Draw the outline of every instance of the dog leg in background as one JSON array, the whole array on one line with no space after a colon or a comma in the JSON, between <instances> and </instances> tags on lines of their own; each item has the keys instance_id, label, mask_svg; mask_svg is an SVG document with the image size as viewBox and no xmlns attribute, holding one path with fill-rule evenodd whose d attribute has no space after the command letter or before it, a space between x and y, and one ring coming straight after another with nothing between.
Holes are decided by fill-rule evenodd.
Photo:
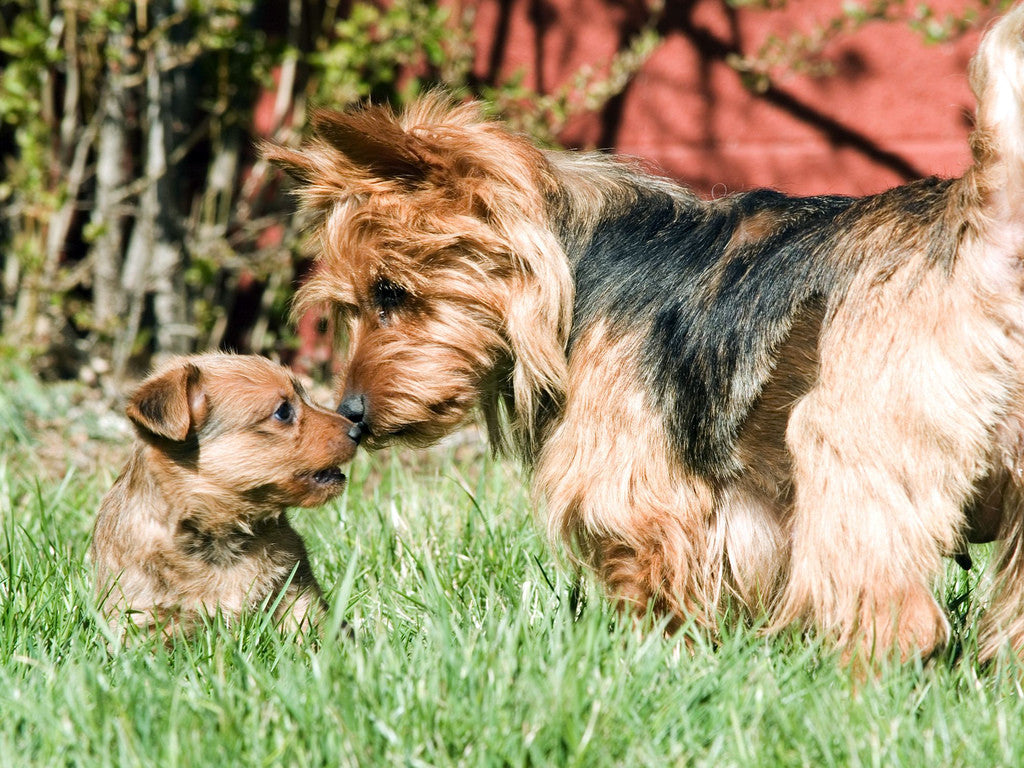
<instances>
[{"instance_id":1,"label":"dog leg in background","mask_svg":"<svg viewBox=\"0 0 1024 768\"><path fill-rule=\"evenodd\" d=\"M1024 647L1024 490L1019 466L1012 479L1001 492L1002 522L999 533L1000 539L990 567L994 574L987 608L982 616L979 637L979 657L984 660L993 658L1004 644L1018 650Z\"/></svg>"},{"instance_id":2,"label":"dog leg in background","mask_svg":"<svg viewBox=\"0 0 1024 768\"><path fill-rule=\"evenodd\" d=\"M312 570L304 540L290 524L282 527L278 535L282 542L278 546L282 549L297 553L297 560L293 573L289 575L287 586L281 593L273 617L276 624L287 632L294 632L316 630L319 620L329 612L329 606L323 596L321 587Z\"/></svg>"}]
</instances>

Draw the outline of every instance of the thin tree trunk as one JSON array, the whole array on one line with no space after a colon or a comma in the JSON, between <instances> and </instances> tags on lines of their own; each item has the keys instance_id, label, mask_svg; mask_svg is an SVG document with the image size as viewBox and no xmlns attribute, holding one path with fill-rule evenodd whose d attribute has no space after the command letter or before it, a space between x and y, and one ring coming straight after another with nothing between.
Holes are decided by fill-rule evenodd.
<instances>
[{"instance_id":1,"label":"thin tree trunk","mask_svg":"<svg viewBox=\"0 0 1024 768\"><path fill-rule=\"evenodd\" d=\"M0 333L8 334L12 326L14 306L13 297L17 295L20 278L20 261L13 252L5 254L0 303L0 310L2 314L0 318Z\"/></svg>"},{"instance_id":2,"label":"thin tree trunk","mask_svg":"<svg viewBox=\"0 0 1024 768\"><path fill-rule=\"evenodd\" d=\"M171 43L163 36L157 36L145 56L145 175L147 183L140 197L137 216L124 265L122 280L129 307L129 327L115 350L115 374L122 375L136 340L132 332L143 312L146 293L152 292L157 355L184 353L190 351L194 332L189 321L189 309L184 277L187 259L182 230L178 220L180 192L176 169L167 163L173 145L175 105L180 105L182 98L176 93L184 79L175 71L163 73L160 64L171 59ZM173 3L154 2L149 4L149 23L154 27L174 12Z\"/></svg>"},{"instance_id":3,"label":"thin tree trunk","mask_svg":"<svg viewBox=\"0 0 1024 768\"><path fill-rule=\"evenodd\" d=\"M13 344L34 343L40 334L38 309L42 303L41 295L45 288L42 266L46 257L45 224L37 220L37 215L23 209L19 214L20 225L11 225L16 239L19 229L23 243L32 242L38 249L26 259L26 263L16 264L4 278L18 283L11 286L13 306L8 316L8 324L4 332ZM55 80L52 66L45 66L39 72L39 102L41 118L56 142L56 129ZM47 22L48 30L47 49L52 52L58 49L63 31L63 15L53 15L50 0L37 0L37 10L41 19ZM47 150L50 169L56 167L56 154L51 145ZM25 200L16 192L16 199Z\"/></svg>"},{"instance_id":4,"label":"thin tree trunk","mask_svg":"<svg viewBox=\"0 0 1024 768\"><path fill-rule=\"evenodd\" d=\"M241 132L237 125L216 124L211 141L213 145L213 158L210 164L206 184L197 204L193 227L194 234L191 250L195 256L220 265L230 258L231 248L227 238L232 216L242 141ZM191 287L201 290L207 306L214 316L209 333L198 340L201 346L218 346L226 323L226 305L218 300L219 288L216 280L207 285Z\"/></svg>"},{"instance_id":5,"label":"thin tree trunk","mask_svg":"<svg viewBox=\"0 0 1024 768\"><path fill-rule=\"evenodd\" d=\"M102 114L97 151L95 205L91 219L92 228L97 232L91 251L93 263L93 306L94 326L102 333L109 333L127 308L127 299L121 284L124 241L124 213L121 199L129 179L128 159L129 147L126 122L129 94L123 69L129 54L129 34L115 34L110 44L114 54L108 62L105 88L100 107Z\"/></svg>"},{"instance_id":6,"label":"thin tree trunk","mask_svg":"<svg viewBox=\"0 0 1024 768\"><path fill-rule=\"evenodd\" d=\"M121 284L128 311L127 322L114 344L114 374L117 379L122 378L136 343L150 280L151 261L156 243L156 219L159 206L157 182L166 169L166 153L163 142L158 99L153 102L153 91L158 90L159 74L156 69L154 51L149 50L144 61L146 85L143 97L146 106L143 133L145 157L144 176L146 183L139 196L134 223L125 256L121 276ZM152 87L155 79L158 87Z\"/></svg>"},{"instance_id":7,"label":"thin tree trunk","mask_svg":"<svg viewBox=\"0 0 1024 768\"><path fill-rule=\"evenodd\" d=\"M195 106L192 102L191 66L179 66L163 73L159 65L173 56L173 42L183 43L179 26L155 41L153 51L154 57L147 88L152 90L150 104L156 108L151 127L158 124L164 168L156 183L158 205L155 218L155 238L151 271L157 350L160 355L188 353L194 345L195 330L191 322L191 313L185 279L188 257L182 222L180 178L177 163L169 165L167 160L176 142L175 122L188 125ZM169 16L184 10L185 0L168 0L150 5L156 23L156 13Z\"/></svg>"}]
</instances>

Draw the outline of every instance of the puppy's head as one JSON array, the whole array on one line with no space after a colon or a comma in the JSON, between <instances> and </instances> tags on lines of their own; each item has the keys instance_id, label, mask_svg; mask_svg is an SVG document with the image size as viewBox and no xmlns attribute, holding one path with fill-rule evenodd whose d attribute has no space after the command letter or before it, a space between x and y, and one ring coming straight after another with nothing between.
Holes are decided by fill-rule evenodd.
<instances>
[{"instance_id":1,"label":"puppy's head","mask_svg":"<svg viewBox=\"0 0 1024 768\"><path fill-rule=\"evenodd\" d=\"M174 359L145 380L130 399L126 411L141 439L151 446L152 471L180 485L183 493L202 494L205 498L218 500L223 508L280 510L288 506L316 506L339 494L346 480L338 466L351 460L356 448L352 423L338 414L315 405L287 369L261 357L241 355L209 354Z\"/></svg>"}]
</instances>

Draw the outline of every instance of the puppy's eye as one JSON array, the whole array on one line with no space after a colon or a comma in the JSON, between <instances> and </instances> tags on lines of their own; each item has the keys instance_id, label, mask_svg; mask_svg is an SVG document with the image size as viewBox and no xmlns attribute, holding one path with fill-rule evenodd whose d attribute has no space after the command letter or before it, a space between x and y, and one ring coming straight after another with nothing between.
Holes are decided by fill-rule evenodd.
<instances>
[{"instance_id":1,"label":"puppy's eye","mask_svg":"<svg viewBox=\"0 0 1024 768\"><path fill-rule=\"evenodd\" d=\"M379 313L382 317L388 315L404 303L408 294L407 290L402 286L386 278L379 278L373 285L373 299Z\"/></svg>"},{"instance_id":2,"label":"puppy's eye","mask_svg":"<svg viewBox=\"0 0 1024 768\"><path fill-rule=\"evenodd\" d=\"M274 413L273 418L278 421L289 424L293 422L295 417L295 411L292 405L287 401L283 401Z\"/></svg>"}]
</instances>

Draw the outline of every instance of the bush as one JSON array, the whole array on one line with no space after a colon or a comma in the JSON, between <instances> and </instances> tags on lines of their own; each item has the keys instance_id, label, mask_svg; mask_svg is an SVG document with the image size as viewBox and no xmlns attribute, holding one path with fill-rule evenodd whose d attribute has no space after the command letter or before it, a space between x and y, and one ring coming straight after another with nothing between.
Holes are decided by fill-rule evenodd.
<instances>
[{"instance_id":1,"label":"bush","mask_svg":"<svg viewBox=\"0 0 1024 768\"><path fill-rule=\"evenodd\" d=\"M65 0L52 7L26 0L0 0L0 136L6 180L0 183L0 273L0 332L7 347L31 351L42 374L117 380L155 354L224 347L290 358L298 347L286 318L292 288L307 267L288 203L277 193L278 176L252 153L256 138L297 141L309 102L342 108L367 98L401 104L428 88L441 86L460 96L484 98L519 126L550 143L571 113L596 109L620 90L653 48L656 38L650 25L604 69L583 72L559 92L542 96L517 82L481 83L473 75L472 11L456 14L453 4L400 0L384 3L357 2L336 18L337 4L290 1L282 6L257 0L173 1Z\"/></svg>"}]
</instances>

